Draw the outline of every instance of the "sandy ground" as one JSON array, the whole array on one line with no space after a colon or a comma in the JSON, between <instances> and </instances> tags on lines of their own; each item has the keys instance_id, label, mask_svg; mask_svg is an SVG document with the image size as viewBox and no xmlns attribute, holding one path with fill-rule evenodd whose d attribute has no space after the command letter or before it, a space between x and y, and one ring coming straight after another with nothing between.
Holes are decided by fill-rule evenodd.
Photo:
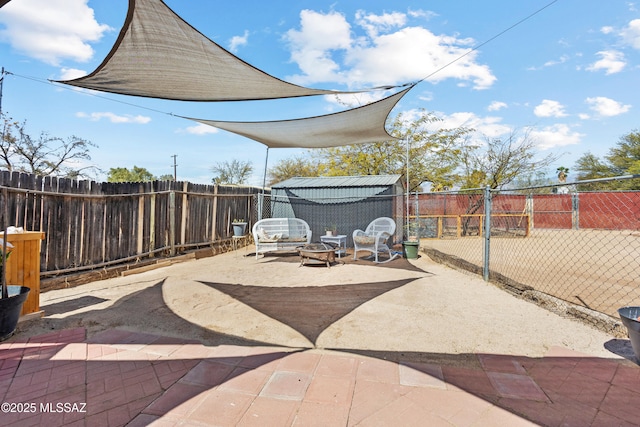
<instances>
[{"instance_id":1,"label":"sandy ground","mask_svg":"<svg viewBox=\"0 0 640 427\"><path fill-rule=\"evenodd\" d=\"M490 269L518 282L577 305L601 312L617 319L617 309L626 305L635 305L640 298L640 291L638 271L640 267L640 233L627 230L556 230L534 229L528 238L491 238ZM483 263L483 253L484 239L475 237L457 239L422 239L421 244L462 259L481 267Z\"/></svg>"},{"instance_id":2,"label":"sandy ground","mask_svg":"<svg viewBox=\"0 0 640 427\"><path fill-rule=\"evenodd\" d=\"M437 264L424 255L416 260L396 259L383 265L365 261L337 263L330 268L314 265L300 266L297 255L267 255L256 260L248 248L212 257L188 261L136 274L91 283L73 288L46 292L41 295L41 305L46 317L20 324L12 340L67 327L85 326L89 335L106 329L118 328L197 340L209 345L273 345L298 348L323 348L336 350L421 355L425 359L476 353L509 354L542 357L551 347L560 346L598 357L619 358L624 356L626 340L618 340L578 321L561 317L531 303L517 298L475 276Z\"/></svg>"}]
</instances>

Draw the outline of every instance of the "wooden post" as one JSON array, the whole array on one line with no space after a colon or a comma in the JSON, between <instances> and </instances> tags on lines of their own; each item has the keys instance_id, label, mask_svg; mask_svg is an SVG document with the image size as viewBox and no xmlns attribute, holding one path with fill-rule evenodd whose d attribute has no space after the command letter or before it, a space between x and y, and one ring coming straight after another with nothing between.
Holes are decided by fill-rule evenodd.
<instances>
[{"instance_id":1,"label":"wooden post","mask_svg":"<svg viewBox=\"0 0 640 427\"><path fill-rule=\"evenodd\" d=\"M150 220L149 229L149 250L151 253L150 257L154 257L155 252L152 252L156 249L155 244L155 224L156 216L155 218L156 212L156 194L152 193L150 197L150 211L149 216Z\"/></svg>"},{"instance_id":2,"label":"wooden post","mask_svg":"<svg viewBox=\"0 0 640 427\"><path fill-rule=\"evenodd\" d=\"M187 244L187 222L189 205L188 198L188 192L187 194L188 186L188 182L183 182L182 200L182 204L181 225L180 244Z\"/></svg>"},{"instance_id":3,"label":"wooden post","mask_svg":"<svg viewBox=\"0 0 640 427\"><path fill-rule=\"evenodd\" d=\"M214 189L213 211L212 214L212 241L216 241L218 237L217 234L217 223L218 201L218 191L219 187L218 184L215 184Z\"/></svg>"},{"instance_id":4,"label":"wooden post","mask_svg":"<svg viewBox=\"0 0 640 427\"><path fill-rule=\"evenodd\" d=\"M145 195L141 193L138 197L138 210L137 233L136 239L137 241L137 245L136 250L138 254L143 253L144 249L143 245L144 241L144 224L145 214L144 210L145 200ZM142 193L144 193L144 189L142 189Z\"/></svg>"},{"instance_id":5,"label":"wooden post","mask_svg":"<svg viewBox=\"0 0 640 427\"><path fill-rule=\"evenodd\" d=\"M171 190L169 194L169 236L170 256L174 256L176 251L175 250L175 241L176 221L175 191Z\"/></svg>"}]
</instances>

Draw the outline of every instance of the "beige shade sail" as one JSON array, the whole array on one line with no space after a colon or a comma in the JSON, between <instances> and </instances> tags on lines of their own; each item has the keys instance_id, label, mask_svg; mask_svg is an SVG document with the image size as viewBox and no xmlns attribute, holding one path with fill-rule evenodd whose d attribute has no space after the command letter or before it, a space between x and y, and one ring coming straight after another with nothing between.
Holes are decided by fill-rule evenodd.
<instances>
[{"instance_id":1,"label":"beige shade sail","mask_svg":"<svg viewBox=\"0 0 640 427\"><path fill-rule=\"evenodd\" d=\"M280 121L242 122L221 121L190 118L189 119L250 138L263 144L270 148L323 148L365 143L379 142L394 139L385 129L386 120L391 111L397 103L413 86L403 90L383 99L364 106L332 114L307 118Z\"/></svg>"},{"instance_id":2,"label":"beige shade sail","mask_svg":"<svg viewBox=\"0 0 640 427\"><path fill-rule=\"evenodd\" d=\"M174 100L197 101L226 101L286 98L346 92L306 88L289 83L272 76L250 65L221 47L194 28L175 13L162 0L129 0L129 8L125 23L114 46L102 63L89 75L75 79L56 82L84 88L127 95Z\"/></svg>"}]
</instances>

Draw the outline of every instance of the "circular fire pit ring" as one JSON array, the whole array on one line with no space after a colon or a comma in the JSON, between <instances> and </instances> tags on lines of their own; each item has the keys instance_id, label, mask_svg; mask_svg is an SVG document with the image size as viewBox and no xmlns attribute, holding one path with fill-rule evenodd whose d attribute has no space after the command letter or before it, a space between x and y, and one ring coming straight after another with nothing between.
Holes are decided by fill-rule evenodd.
<instances>
[{"instance_id":1,"label":"circular fire pit ring","mask_svg":"<svg viewBox=\"0 0 640 427\"><path fill-rule=\"evenodd\" d=\"M305 265L310 262L315 263L325 263L327 267L331 267L331 263L335 262L335 252L337 248L337 245L332 243L319 242L315 242L298 247L297 250L300 256L301 261L300 266Z\"/></svg>"}]
</instances>

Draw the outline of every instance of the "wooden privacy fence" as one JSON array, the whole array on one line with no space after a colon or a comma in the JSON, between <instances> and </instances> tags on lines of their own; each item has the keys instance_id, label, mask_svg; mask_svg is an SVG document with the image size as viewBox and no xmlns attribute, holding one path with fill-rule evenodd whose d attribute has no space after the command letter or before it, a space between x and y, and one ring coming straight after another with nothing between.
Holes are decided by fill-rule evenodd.
<instances>
[{"instance_id":1,"label":"wooden privacy fence","mask_svg":"<svg viewBox=\"0 0 640 427\"><path fill-rule=\"evenodd\" d=\"M231 238L233 219L245 219L251 226L256 220L256 195L263 191L257 187L205 185L185 182L159 181L136 183L102 183L41 176L5 171L0 171L0 187L2 191L2 201L0 229L10 226L22 227L28 231L42 231L45 235L40 256L41 276L49 276L91 269L157 255L174 255L180 250L210 245Z\"/></svg>"}]
</instances>

